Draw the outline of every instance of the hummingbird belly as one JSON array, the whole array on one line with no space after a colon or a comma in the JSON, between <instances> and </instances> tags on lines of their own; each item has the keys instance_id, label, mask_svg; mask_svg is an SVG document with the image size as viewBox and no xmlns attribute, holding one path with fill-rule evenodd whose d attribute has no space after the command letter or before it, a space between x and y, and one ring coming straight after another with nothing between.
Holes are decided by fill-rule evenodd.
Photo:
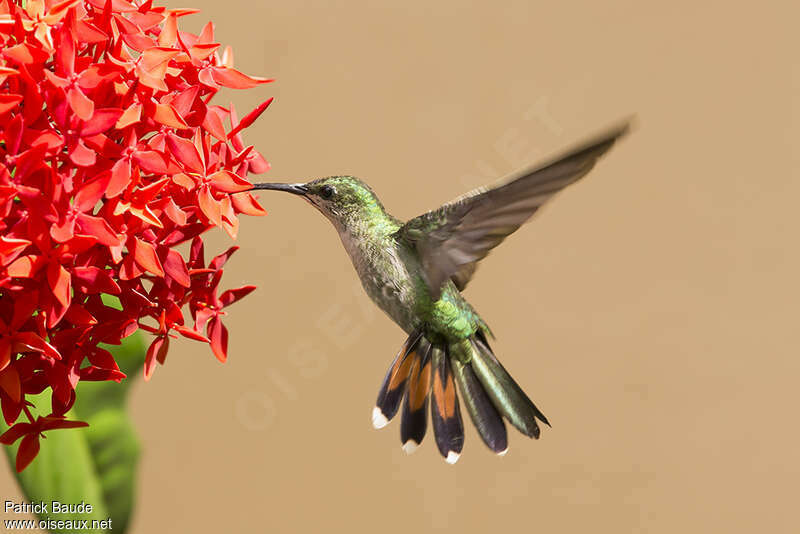
<instances>
[{"instance_id":1,"label":"hummingbird belly","mask_svg":"<svg viewBox=\"0 0 800 534\"><path fill-rule=\"evenodd\" d=\"M448 281L444 287L440 299L434 302L422 275L422 266L415 251L389 237L383 240L366 241L342 239L365 290L372 300L408 334L421 327L431 342L443 342L466 338L473 334L483 323L452 282Z\"/></svg>"}]
</instances>

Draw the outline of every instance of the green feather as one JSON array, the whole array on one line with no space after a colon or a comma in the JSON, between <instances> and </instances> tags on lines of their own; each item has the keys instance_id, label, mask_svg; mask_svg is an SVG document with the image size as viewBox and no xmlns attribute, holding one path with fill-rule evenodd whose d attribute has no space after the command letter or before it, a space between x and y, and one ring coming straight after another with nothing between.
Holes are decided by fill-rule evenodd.
<instances>
[{"instance_id":1,"label":"green feather","mask_svg":"<svg viewBox=\"0 0 800 534\"><path fill-rule=\"evenodd\" d=\"M509 422L524 434L538 439L540 430L536 420L537 418L546 423L546 419L524 392L494 356L488 346L478 339L471 340L472 364L473 369L497 408Z\"/></svg>"}]
</instances>

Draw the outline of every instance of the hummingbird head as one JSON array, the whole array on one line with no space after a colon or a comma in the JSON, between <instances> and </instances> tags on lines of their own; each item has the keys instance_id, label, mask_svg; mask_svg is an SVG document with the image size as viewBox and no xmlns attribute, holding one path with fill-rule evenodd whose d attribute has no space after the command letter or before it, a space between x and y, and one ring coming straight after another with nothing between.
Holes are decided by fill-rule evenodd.
<instances>
[{"instance_id":1,"label":"hummingbird head","mask_svg":"<svg viewBox=\"0 0 800 534\"><path fill-rule=\"evenodd\" d=\"M357 226L361 226L363 222L379 217L385 216L384 208L380 201L369 186L357 178L350 176L332 176L314 180L304 184L292 184L270 183L254 184L253 189L258 190L275 190L288 192L302 197L329 219L340 232L352 229Z\"/></svg>"}]
</instances>

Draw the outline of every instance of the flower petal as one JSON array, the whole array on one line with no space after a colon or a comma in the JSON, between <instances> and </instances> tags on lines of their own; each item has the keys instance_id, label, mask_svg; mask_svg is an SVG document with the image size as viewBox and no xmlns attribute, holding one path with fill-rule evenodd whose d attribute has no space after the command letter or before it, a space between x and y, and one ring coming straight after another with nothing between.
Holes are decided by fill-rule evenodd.
<instances>
[{"instance_id":1,"label":"flower petal","mask_svg":"<svg viewBox=\"0 0 800 534\"><path fill-rule=\"evenodd\" d=\"M31 244L30 240L3 236L0 236L0 265L6 265L15 259L27 246Z\"/></svg>"},{"instance_id":2,"label":"flower petal","mask_svg":"<svg viewBox=\"0 0 800 534\"><path fill-rule=\"evenodd\" d=\"M82 212L91 211L102 198L108 186L112 176L111 172L108 171L101 174L95 179L84 184L75 195L73 204L75 208Z\"/></svg>"},{"instance_id":3,"label":"flower petal","mask_svg":"<svg viewBox=\"0 0 800 534\"><path fill-rule=\"evenodd\" d=\"M131 170L131 162L128 158L118 159L111 169L112 176L106 191L106 196L110 199L118 196L130 185L132 173Z\"/></svg>"},{"instance_id":4,"label":"flower petal","mask_svg":"<svg viewBox=\"0 0 800 534\"><path fill-rule=\"evenodd\" d=\"M23 95L15 94L4 93L0 95L0 114L3 114L15 108L23 99Z\"/></svg>"},{"instance_id":5,"label":"flower petal","mask_svg":"<svg viewBox=\"0 0 800 534\"><path fill-rule=\"evenodd\" d=\"M41 431L45 431L57 429L65 429L85 427L89 426L89 424L83 421L71 420L64 419L63 417L53 416L47 416L40 419L39 424Z\"/></svg>"},{"instance_id":6,"label":"flower petal","mask_svg":"<svg viewBox=\"0 0 800 534\"><path fill-rule=\"evenodd\" d=\"M182 116L186 116L190 113L200 91L200 87L196 84L181 92L173 99L171 103L177 113Z\"/></svg>"},{"instance_id":7,"label":"flower petal","mask_svg":"<svg viewBox=\"0 0 800 534\"><path fill-rule=\"evenodd\" d=\"M207 333L210 340L210 345L215 356L220 362L224 363L227 358L228 332L226 328L218 316L214 316L209 322L207 326Z\"/></svg>"},{"instance_id":8,"label":"flower petal","mask_svg":"<svg viewBox=\"0 0 800 534\"><path fill-rule=\"evenodd\" d=\"M81 130L81 136L87 137L101 133L113 127L123 114L123 110L118 108L106 108L102 109L96 109L89 119L85 123Z\"/></svg>"},{"instance_id":9,"label":"flower petal","mask_svg":"<svg viewBox=\"0 0 800 534\"><path fill-rule=\"evenodd\" d=\"M173 106L169 104L165 104L155 103L155 111L153 114L153 119L157 122L166 126L178 129L185 129L189 127Z\"/></svg>"},{"instance_id":10,"label":"flower petal","mask_svg":"<svg viewBox=\"0 0 800 534\"><path fill-rule=\"evenodd\" d=\"M8 337L0 337L0 371L4 370L10 363L11 353L11 339Z\"/></svg>"},{"instance_id":11,"label":"flower petal","mask_svg":"<svg viewBox=\"0 0 800 534\"><path fill-rule=\"evenodd\" d=\"M259 174L267 172L271 167L270 165L258 151L253 151L248 159L248 172L255 174Z\"/></svg>"},{"instance_id":12,"label":"flower petal","mask_svg":"<svg viewBox=\"0 0 800 534\"><path fill-rule=\"evenodd\" d=\"M77 220L82 232L96 238L97 242L106 246L117 246L120 242L120 238L104 218L97 217L88 215L84 213L78 213Z\"/></svg>"},{"instance_id":13,"label":"flower petal","mask_svg":"<svg viewBox=\"0 0 800 534\"><path fill-rule=\"evenodd\" d=\"M50 234L53 239L58 242L61 243L65 242L73 238L74 234L75 220L74 216L65 215L59 223L53 225L50 230Z\"/></svg>"},{"instance_id":14,"label":"flower petal","mask_svg":"<svg viewBox=\"0 0 800 534\"><path fill-rule=\"evenodd\" d=\"M234 208L237 212L252 216L265 216L267 213L258 203L252 194L245 192L237 194L231 195L231 200Z\"/></svg>"},{"instance_id":15,"label":"flower petal","mask_svg":"<svg viewBox=\"0 0 800 534\"><path fill-rule=\"evenodd\" d=\"M226 142L227 138L222 120L217 114L209 109L205 115L202 125L203 128L220 141Z\"/></svg>"},{"instance_id":16,"label":"flower petal","mask_svg":"<svg viewBox=\"0 0 800 534\"><path fill-rule=\"evenodd\" d=\"M187 327L179 325L176 325L172 327L185 337L195 340L203 342L210 343L210 341L207 337L196 331Z\"/></svg>"},{"instance_id":17,"label":"flower petal","mask_svg":"<svg viewBox=\"0 0 800 534\"><path fill-rule=\"evenodd\" d=\"M221 67L212 67L211 72L214 81L220 85L236 89L244 89L251 88L263 83L268 83L274 81L270 79L251 77L244 74L233 68Z\"/></svg>"},{"instance_id":18,"label":"flower petal","mask_svg":"<svg viewBox=\"0 0 800 534\"><path fill-rule=\"evenodd\" d=\"M208 186L202 186L198 195L198 200L199 206L203 213L214 225L219 226L221 225L221 207L219 203L212 195Z\"/></svg>"},{"instance_id":19,"label":"flower petal","mask_svg":"<svg viewBox=\"0 0 800 534\"><path fill-rule=\"evenodd\" d=\"M95 164L96 160L96 153L85 145L82 140L79 140L72 148L69 155L71 161L76 165L82 167L89 167Z\"/></svg>"},{"instance_id":20,"label":"flower petal","mask_svg":"<svg viewBox=\"0 0 800 534\"><path fill-rule=\"evenodd\" d=\"M154 151L136 151L133 156L134 160L141 169L147 172L157 174L162 174L168 172L169 168L167 164L167 158L163 155Z\"/></svg>"},{"instance_id":21,"label":"flower petal","mask_svg":"<svg viewBox=\"0 0 800 534\"><path fill-rule=\"evenodd\" d=\"M135 261L144 269L158 276L163 277L165 273L161 263L152 244L141 240L137 238L133 238L133 253Z\"/></svg>"},{"instance_id":22,"label":"flower petal","mask_svg":"<svg viewBox=\"0 0 800 534\"><path fill-rule=\"evenodd\" d=\"M237 245L230 247L224 252L214 257L209 263L209 268L210 268L216 271L221 269L230 258L239 248Z\"/></svg>"},{"instance_id":23,"label":"flower petal","mask_svg":"<svg viewBox=\"0 0 800 534\"><path fill-rule=\"evenodd\" d=\"M97 324L98 322L96 318L84 308L73 301L64 316L67 321L76 326L89 326Z\"/></svg>"},{"instance_id":24,"label":"flower petal","mask_svg":"<svg viewBox=\"0 0 800 534\"><path fill-rule=\"evenodd\" d=\"M22 345L28 349L39 352L50 358L57 360L62 360L60 353L52 345L45 341L39 336L33 332L20 332L15 335L14 341Z\"/></svg>"},{"instance_id":25,"label":"flower petal","mask_svg":"<svg viewBox=\"0 0 800 534\"><path fill-rule=\"evenodd\" d=\"M15 467L17 472L20 473L31 463L38 453L40 448L39 438L38 434L28 434L23 438L17 451Z\"/></svg>"},{"instance_id":26,"label":"flower petal","mask_svg":"<svg viewBox=\"0 0 800 534\"><path fill-rule=\"evenodd\" d=\"M199 174L205 174L205 166L199 152L193 143L187 139L179 137L173 134L167 134L166 141L174 158L189 170Z\"/></svg>"},{"instance_id":27,"label":"flower petal","mask_svg":"<svg viewBox=\"0 0 800 534\"><path fill-rule=\"evenodd\" d=\"M13 365L7 367L2 371L0 371L0 387L9 397L13 402L17 403L21 401L22 397L22 388L18 371Z\"/></svg>"},{"instance_id":28,"label":"flower petal","mask_svg":"<svg viewBox=\"0 0 800 534\"><path fill-rule=\"evenodd\" d=\"M166 352L168 348L168 342L169 338L165 336L160 336L155 338L148 348L144 366L144 379L149 382L155 368L155 364L157 360L163 361L166 356Z\"/></svg>"},{"instance_id":29,"label":"flower petal","mask_svg":"<svg viewBox=\"0 0 800 534\"><path fill-rule=\"evenodd\" d=\"M135 102L125 109L123 113L117 121L115 128L119 130L136 123L140 122L142 106L139 102Z\"/></svg>"},{"instance_id":30,"label":"flower petal","mask_svg":"<svg viewBox=\"0 0 800 534\"><path fill-rule=\"evenodd\" d=\"M69 307L71 300L71 277L69 272L60 263L50 263L47 272L47 279L54 297L65 307Z\"/></svg>"},{"instance_id":31,"label":"flower petal","mask_svg":"<svg viewBox=\"0 0 800 534\"><path fill-rule=\"evenodd\" d=\"M94 102L83 94L81 90L75 87L67 89L67 100L71 108L79 118L86 121L92 119L94 112Z\"/></svg>"},{"instance_id":32,"label":"flower petal","mask_svg":"<svg viewBox=\"0 0 800 534\"><path fill-rule=\"evenodd\" d=\"M253 186L250 182L227 170L221 170L208 177L211 184L216 190L228 193L235 193L250 190Z\"/></svg>"},{"instance_id":33,"label":"flower petal","mask_svg":"<svg viewBox=\"0 0 800 534\"><path fill-rule=\"evenodd\" d=\"M234 303L249 294L257 287L253 285L248 285L235 289L227 290L220 295L220 302L223 307L226 307Z\"/></svg>"},{"instance_id":34,"label":"flower petal","mask_svg":"<svg viewBox=\"0 0 800 534\"><path fill-rule=\"evenodd\" d=\"M169 248L167 249L163 257L163 266L167 275L182 286L188 288L191 286L191 282L188 269L182 256L177 250Z\"/></svg>"},{"instance_id":35,"label":"flower petal","mask_svg":"<svg viewBox=\"0 0 800 534\"><path fill-rule=\"evenodd\" d=\"M33 424L25 422L15 424L0 436L0 443L7 445L10 445L14 443L19 439L33 430Z\"/></svg>"},{"instance_id":36,"label":"flower petal","mask_svg":"<svg viewBox=\"0 0 800 534\"><path fill-rule=\"evenodd\" d=\"M274 98L273 96L262 103L244 117L235 128L234 128L227 134L229 139L244 129L250 126L269 106L273 102Z\"/></svg>"},{"instance_id":37,"label":"flower petal","mask_svg":"<svg viewBox=\"0 0 800 534\"><path fill-rule=\"evenodd\" d=\"M113 271L108 270L93 266L88 266L84 267L73 267L73 275L76 280L76 284L82 286L87 293L104 293L116 295L121 294L121 288L112 277Z\"/></svg>"},{"instance_id":38,"label":"flower petal","mask_svg":"<svg viewBox=\"0 0 800 534\"><path fill-rule=\"evenodd\" d=\"M18 258L11 263L7 268L6 271L9 276L24 278L32 278L46 264L47 260L43 256L35 255L27 255Z\"/></svg>"}]
</instances>

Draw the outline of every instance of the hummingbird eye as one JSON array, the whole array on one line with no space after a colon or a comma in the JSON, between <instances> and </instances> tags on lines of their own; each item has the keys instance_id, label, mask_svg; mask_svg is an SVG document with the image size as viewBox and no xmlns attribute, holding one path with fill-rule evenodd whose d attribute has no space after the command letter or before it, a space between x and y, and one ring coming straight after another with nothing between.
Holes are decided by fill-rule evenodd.
<instances>
[{"instance_id":1,"label":"hummingbird eye","mask_svg":"<svg viewBox=\"0 0 800 534\"><path fill-rule=\"evenodd\" d=\"M335 193L336 192L334 187L330 185L324 185L320 190L320 196L324 199L328 199L332 198Z\"/></svg>"}]
</instances>

